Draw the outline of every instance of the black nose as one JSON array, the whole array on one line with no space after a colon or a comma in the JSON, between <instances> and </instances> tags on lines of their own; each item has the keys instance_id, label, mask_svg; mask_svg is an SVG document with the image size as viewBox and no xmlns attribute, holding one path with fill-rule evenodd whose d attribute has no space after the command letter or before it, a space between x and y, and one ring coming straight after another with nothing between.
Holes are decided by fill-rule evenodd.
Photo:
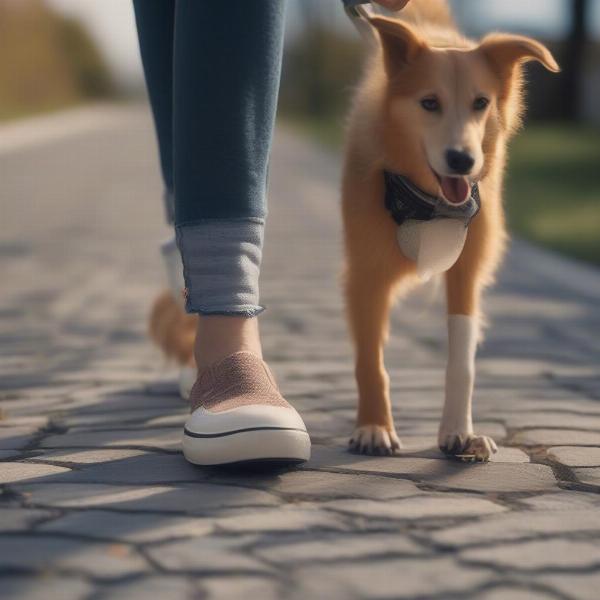
<instances>
[{"instance_id":1,"label":"black nose","mask_svg":"<svg viewBox=\"0 0 600 600\"><path fill-rule=\"evenodd\" d=\"M475 162L474 158L469 153L462 151L451 149L446 151L447 164L452 171L458 174L468 174L471 170Z\"/></svg>"}]
</instances>

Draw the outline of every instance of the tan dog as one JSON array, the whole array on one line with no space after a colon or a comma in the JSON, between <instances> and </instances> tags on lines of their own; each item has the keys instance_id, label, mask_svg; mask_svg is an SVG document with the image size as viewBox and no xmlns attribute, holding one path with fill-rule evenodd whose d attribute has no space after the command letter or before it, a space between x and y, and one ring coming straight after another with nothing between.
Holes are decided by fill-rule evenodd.
<instances>
[{"instance_id":1,"label":"tan dog","mask_svg":"<svg viewBox=\"0 0 600 600\"><path fill-rule=\"evenodd\" d=\"M349 122L342 190L346 256L345 289L349 322L356 347L356 373L359 395L357 426L350 442L352 448L363 453L390 454L400 447L391 412L388 378L383 358L390 308L398 293L417 283L414 263L402 254L396 237L397 226L384 206L384 170L402 174L425 192L458 205L468 197L472 182L478 181L482 206L469 227L465 246L456 263L446 273L449 348L445 404L438 438L440 449L451 455L467 455L484 461L497 449L492 439L474 434L471 413L475 353L480 327L480 300L483 289L491 282L503 252L506 237L501 192L507 141L518 128L522 109L522 63L536 59L552 72L560 70L549 51L542 44L525 37L494 33L477 42L466 39L455 28L446 3L439 0L413 0L400 20L374 16L371 22L378 32L381 43L369 61L356 95Z\"/></svg>"}]
</instances>

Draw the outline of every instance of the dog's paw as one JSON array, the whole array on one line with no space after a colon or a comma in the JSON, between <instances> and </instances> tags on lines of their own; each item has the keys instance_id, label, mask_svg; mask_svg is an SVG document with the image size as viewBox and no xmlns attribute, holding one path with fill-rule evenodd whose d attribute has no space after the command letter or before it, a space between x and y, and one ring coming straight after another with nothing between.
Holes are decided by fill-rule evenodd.
<instances>
[{"instance_id":1,"label":"dog's paw","mask_svg":"<svg viewBox=\"0 0 600 600\"><path fill-rule=\"evenodd\" d=\"M443 436L439 444L441 451L447 455L461 460L464 462L488 462L492 454L497 453L497 445L491 437L472 434L460 434L454 433Z\"/></svg>"},{"instance_id":2,"label":"dog's paw","mask_svg":"<svg viewBox=\"0 0 600 600\"><path fill-rule=\"evenodd\" d=\"M360 426L355 429L349 442L350 450L357 453L371 455L394 455L401 447L401 443L395 431L387 429L378 425L366 425Z\"/></svg>"}]
</instances>

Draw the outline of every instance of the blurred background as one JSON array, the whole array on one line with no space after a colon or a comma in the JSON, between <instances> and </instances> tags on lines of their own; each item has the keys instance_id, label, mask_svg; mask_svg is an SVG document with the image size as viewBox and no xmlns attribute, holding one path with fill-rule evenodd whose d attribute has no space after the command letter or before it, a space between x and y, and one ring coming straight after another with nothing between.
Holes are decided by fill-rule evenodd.
<instances>
[{"instance_id":1,"label":"blurred background","mask_svg":"<svg viewBox=\"0 0 600 600\"><path fill-rule=\"evenodd\" d=\"M528 67L528 112L525 129L513 143L506 198L510 226L517 234L565 254L600 265L600 0L473 0L453 0L454 14L465 32L475 37L496 28L532 35L549 44L564 70L560 76L548 75L539 65ZM0 0L0 123L95 101L137 101L145 97L131 5L127 0ZM289 0L287 41L280 99L280 120L335 150L342 144L344 112L361 66L363 46L344 14L339 0Z\"/></svg>"}]
</instances>

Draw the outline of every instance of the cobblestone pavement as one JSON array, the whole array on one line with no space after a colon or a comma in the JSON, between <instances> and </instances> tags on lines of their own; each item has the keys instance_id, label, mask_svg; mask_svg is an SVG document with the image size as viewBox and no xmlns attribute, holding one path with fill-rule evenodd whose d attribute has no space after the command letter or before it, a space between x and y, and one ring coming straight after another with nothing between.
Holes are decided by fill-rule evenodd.
<instances>
[{"instance_id":1,"label":"cobblestone pavement","mask_svg":"<svg viewBox=\"0 0 600 600\"><path fill-rule=\"evenodd\" d=\"M344 447L352 427L355 399L351 350L346 335L339 291L339 227L336 160L286 131L278 133L272 167L272 196L262 291L269 310L261 317L266 353L288 398L301 411L314 441L313 460L294 472L269 474L205 470L186 464L178 450L187 407L176 396L174 374L148 342L144 330L149 303L164 281L156 244L163 234L152 131L145 109L106 107L40 121L28 133L16 126L1 131L2 232L0 242L2 419L0 423L0 595L4 598L227 598L366 598L597 599L600 585L600 313L600 275L520 244L514 245L496 289L489 297L491 327L479 361L475 409L479 429L498 440L502 449L489 465L463 465L443 459L435 448L435 433L441 410L444 325L443 312L431 289L395 314L388 354L398 429L406 446L399 458L369 458L349 455Z\"/></svg>"}]
</instances>

